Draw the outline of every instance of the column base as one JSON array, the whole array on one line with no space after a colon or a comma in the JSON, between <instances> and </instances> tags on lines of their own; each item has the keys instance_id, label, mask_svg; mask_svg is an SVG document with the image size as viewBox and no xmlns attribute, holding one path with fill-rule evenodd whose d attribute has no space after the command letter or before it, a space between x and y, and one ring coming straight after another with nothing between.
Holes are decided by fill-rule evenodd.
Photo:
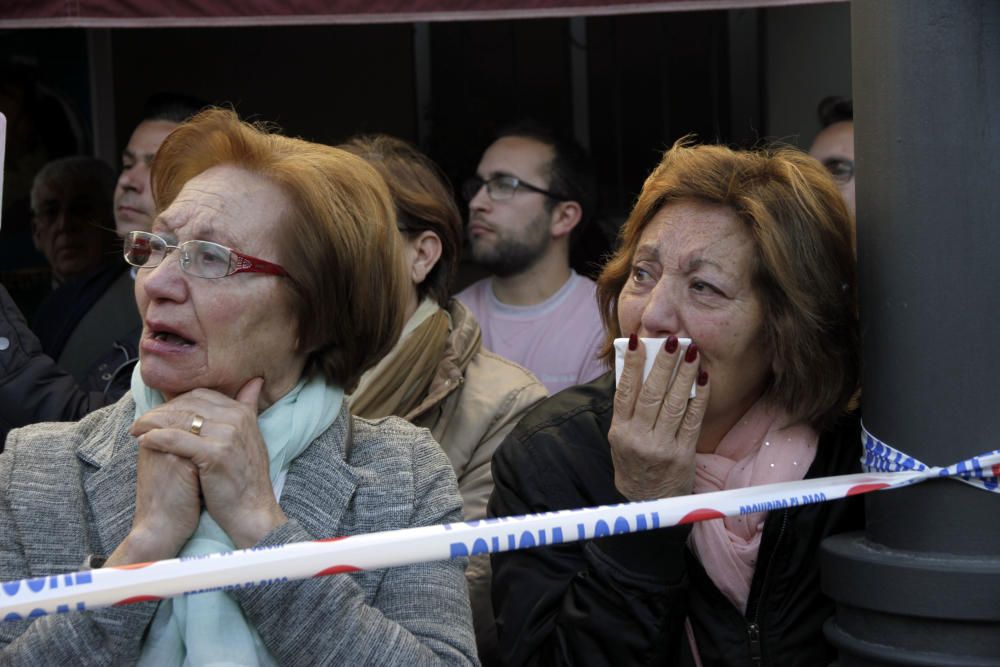
<instances>
[{"instance_id":1,"label":"column base","mask_svg":"<svg viewBox=\"0 0 1000 667\"><path fill-rule=\"evenodd\" d=\"M861 532L834 536L824 541L821 550L822 587L836 603L836 614L824 627L825 635L840 651L840 666L865 667L910 665L942 667L995 667L1000 665L1000 555L988 558L910 552L890 549L869 542Z\"/></svg>"}]
</instances>

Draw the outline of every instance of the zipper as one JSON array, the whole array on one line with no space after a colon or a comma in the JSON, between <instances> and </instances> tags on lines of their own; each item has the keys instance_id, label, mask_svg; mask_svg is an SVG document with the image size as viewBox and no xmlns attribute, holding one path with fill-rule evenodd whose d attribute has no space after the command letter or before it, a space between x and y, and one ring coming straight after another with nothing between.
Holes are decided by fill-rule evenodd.
<instances>
[{"instance_id":1,"label":"zipper","mask_svg":"<svg viewBox=\"0 0 1000 667\"><path fill-rule=\"evenodd\" d=\"M757 667L762 664L762 657L760 643L760 638L759 625L755 622L751 622L747 628L749 640L751 665Z\"/></svg>"},{"instance_id":2,"label":"zipper","mask_svg":"<svg viewBox=\"0 0 1000 667\"><path fill-rule=\"evenodd\" d=\"M763 663L762 649L759 620L760 602L765 597L772 564L787 526L788 520L788 510L782 510L782 524L766 567L759 594L755 602L753 618L747 627L750 652L750 664L754 667L760 667Z\"/></svg>"}]
</instances>

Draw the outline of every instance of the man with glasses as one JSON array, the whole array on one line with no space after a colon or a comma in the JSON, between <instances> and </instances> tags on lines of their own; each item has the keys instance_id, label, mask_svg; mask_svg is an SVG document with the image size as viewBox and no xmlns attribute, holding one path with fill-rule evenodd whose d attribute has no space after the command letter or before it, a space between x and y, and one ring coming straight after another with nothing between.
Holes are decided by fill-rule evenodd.
<instances>
[{"instance_id":1,"label":"man with glasses","mask_svg":"<svg viewBox=\"0 0 1000 667\"><path fill-rule=\"evenodd\" d=\"M818 115L822 128L813 141L809 153L823 164L832 176L853 216L855 209L853 102L850 98L831 96L823 99L818 106Z\"/></svg>"},{"instance_id":2,"label":"man with glasses","mask_svg":"<svg viewBox=\"0 0 1000 667\"><path fill-rule=\"evenodd\" d=\"M586 215L591 187L588 159L581 148L536 125L524 124L505 130L483 154L475 175L464 183L463 194L469 203L468 239L474 260L492 274L456 295L471 310L481 326L484 346L534 372L551 393L595 378L605 370L596 356L603 339L602 325L595 297L595 283L570 268L570 237Z\"/></svg>"},{"instance_id":3,"label":"man with glasses","mask_svg":"<svg viewBox=\"0 0 1000 667\"><path fill-rule=\"evenodd\" d=\"M32 232L35 245L45 256L51 268L53 289L34 314L32 328L41 341L43 351L58 361L64 369L79 377L93 361L87 353L80 355L73 351L64 356L67 341L80 320L121 270L121 262L116 249L112 200L116 176L111 166L96 157L74 156L59 159L45 165L35 177L31 191Z\"/></svg>"},{"instance_id":4,"label":"man with glasses","mask_svg":"<svg viewBox=\"0 0 1000 667\"><path fill-rule=\"evenodd\" d=\"M35 176L30 194L32 216L31 223L32 235L35 246L45 257L49 264L54 288L89 273L107 263L113 252L113 221L111 204L115 178L113 168L100 159L86 156L75 156L57 159L45 165Z\"/></svg>"}]
</instances>

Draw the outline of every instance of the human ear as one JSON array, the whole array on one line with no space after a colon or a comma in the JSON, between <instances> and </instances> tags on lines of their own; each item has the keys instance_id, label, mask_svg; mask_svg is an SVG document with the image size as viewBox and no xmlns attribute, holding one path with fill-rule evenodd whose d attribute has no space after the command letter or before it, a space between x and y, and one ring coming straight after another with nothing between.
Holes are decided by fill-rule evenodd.
<instances>
[{"instance_id":1,"label":"human ear","mask_svg":"<svg viewBox=\"0 0 1000 667\"><path fill-rule=\"evenodd\" d=\"M442 243L437 234L429 230L425 230L409 239L410 251L410 272L412 281L416 284L421 284L426 278L440 259L442 252Z\"/></svg>"},{"instance_id":2,"label":"human ear","mask_svg":"<svg viewBox=\"0 0 1000 667\"><path fill-rule=\"evenodd\" d=\"M582 208L578 202L574 201L564 201L558 203L552 212L551 233L553 238L559 238L568 236L571 232L580 222L582 218Z\"/></svg>"}]
</instances>

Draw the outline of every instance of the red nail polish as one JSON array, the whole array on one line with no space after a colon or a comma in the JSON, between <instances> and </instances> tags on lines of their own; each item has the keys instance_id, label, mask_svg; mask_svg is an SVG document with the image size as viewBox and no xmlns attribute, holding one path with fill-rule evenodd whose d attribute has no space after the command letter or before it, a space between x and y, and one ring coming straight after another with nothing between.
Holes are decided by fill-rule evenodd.
<instances>
[{"instance_id":1,"label":"red nail polish","mask_svg":"<svg viewBox=\"0 0 1000 667\"><path fill-rule=\"evenodd\" d=\"M638 338L636 334L632 333L629 338L628 347L629 351L635 351L638 346Z\"/></svg>"},{"instance_id":2,"label":"red nail polish","mask_svg":"<svg viewBox=\"0 0 1000 667\"><path fill-rule=\"evenodd\" d=\"M665 352L669 354L673 354L677 349L679 342L677 337L673 335L669 335L665 343L664 348Z\"/></svg>"},{"instance_id":3,"label":"red nail polish","mask_svg":"<svg viewBox=\"0 0 1000 667\"><path fill-rule=\"evenodd\" d=\"M690 363L695 361L698 355L698 348L696 343L692 342L687 349L684 359L685 361Z\"/></svg>"},{"instance_id":4,"label":"red nail polish","mask_svg":"<svg viewBox=\"0 0 1000 667\"><path fill-rule=\"evenodd\" d=\"M697 384L700 386L705 386L708 381L708 375L707 371L703 370L699 373L697 380Z\"/></svg>"}]
</instances>

